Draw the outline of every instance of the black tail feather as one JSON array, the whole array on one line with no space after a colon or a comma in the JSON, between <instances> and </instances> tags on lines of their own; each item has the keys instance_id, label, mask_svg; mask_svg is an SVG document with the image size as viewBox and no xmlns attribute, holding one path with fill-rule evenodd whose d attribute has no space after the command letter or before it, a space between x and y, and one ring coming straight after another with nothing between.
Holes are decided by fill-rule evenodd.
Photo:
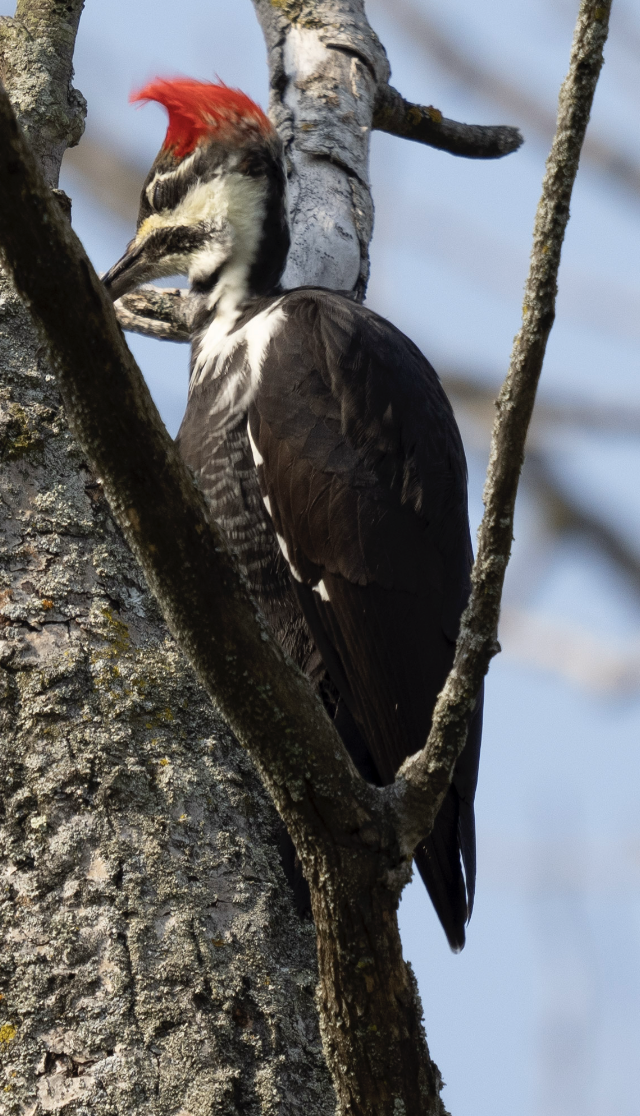
<instances>
[{"instance_id":1,"label":"black tail feather","mask_svg":"<svg viewBox=\"0 0 640 1116\"><path fill-rule=\"evenodd\" d=\"M465 927L471 916L474 903L476 868L476 843L473 798L475 793L482 723L482 690L471 720L466 746L456 766L454 778L436 818L432 833L415 848L414 859L452 950L459 953L466 943ZM363 736L348 707L341 697L331 704L323 693L323 699L334 719L337 729L359 772L368 781L380 787L382 782ZM303 919L311 918L310 893L292 842L282 823L278 843L285 875L293 892L295 906Z\"/></svg>"},{"instance_id":2,"label":"black tail feather","mask_svg":"<svg viewBox=\"0 0 640 1116\"><path fill-rule=\"evenodd\" d=\"M459 845L463 863L467 896L467 904L468 910L467 923L471 917L474 905L476 874L476 845L475 816L473 803L469 803L463 799L459 803L458 834Z\"/></svg>"},{"instance_id":3,"label":"black tail feather","mask_svg":"<svg viewBox=\"0 0 640 1116\"><path fill-rule=\"evenodd\" d=\"M414 857L416 864L444 930L451 948L455 952L459 952L465 945L465 926L468 920L467 894L459 852L459 799L455 789L450 788L438 813L432 833L415 848Z\"/></svg>"}]
</instances>

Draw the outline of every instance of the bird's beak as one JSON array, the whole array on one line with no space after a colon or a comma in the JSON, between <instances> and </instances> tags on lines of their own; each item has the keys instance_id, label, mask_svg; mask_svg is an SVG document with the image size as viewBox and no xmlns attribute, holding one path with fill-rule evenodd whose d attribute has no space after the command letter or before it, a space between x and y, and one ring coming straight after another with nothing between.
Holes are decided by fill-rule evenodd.
<instances>
[{"instance_id":1,"label":"bird's beak","mask_svg":"<svg viewBox=\"0 0 640 1116\"><path fill-rule=\"evenodd\" d=\"M145 249L145 242L133 240L123 255L107 272L102 278L103 283L114 302L142 283L154 277Z\"/></svg>"},{"instance_id":2,"label":"bird's beak","mask_svg":"<svg viewBox=\"0 0 640 1116\"><path fill-rule=\"evenodd\" d=\"M205 254L207 267L211 268L212 252L221 264L229 257L232 240L230 233L218 230L214 234L200 223L195 225L179 224L175 225L144 222L123 255L103 277L103 283L114 302L141 284L174 275L188 275L200 252Z\"/></svg>"},{"instance_id":3,"label":"bird's beak","mask_svg":"<svg viewBox=\"0 0 640 1116\"><path fill-rule=\"evenodd\" d=\"M187 273L190 254L199 240L199 233L184 225L159 224L148 221L142 224L123 255L103 277L104 285L114 301L120 298L141 284L171 275Z\"/></svg>"}]
</instances>

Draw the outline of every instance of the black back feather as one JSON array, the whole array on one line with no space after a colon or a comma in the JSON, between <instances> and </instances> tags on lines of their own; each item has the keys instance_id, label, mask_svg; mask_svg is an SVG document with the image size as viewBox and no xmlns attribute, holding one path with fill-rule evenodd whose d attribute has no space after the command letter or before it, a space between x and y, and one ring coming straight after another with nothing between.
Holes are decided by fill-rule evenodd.
<instances>
[{"instance_id":1,"label":"black back feather","mask_svg":"<svg viewBox=\"0 0 640 1116\"><path fill-rule=\"evenodd\" d=\"M301 288L283 297L286 325L270 342L250 415L251 432L263 461L257 469L262 492L268 498L275 530L284 542L302 612L342 701L344 740L365 777L383 784L391 782L404 758L425 745L434 705L452 663L460 617L469 594L472 553L468 527L465 458L455 419L435 372L415 346L394 327L370 311L333 292ZM416 861L453 950L462 948L473 901L475 878L475 832L473 808L481 732L481 702L473 717L468 741L431 835L416 851Z\"/></svg>"}]
</instances>

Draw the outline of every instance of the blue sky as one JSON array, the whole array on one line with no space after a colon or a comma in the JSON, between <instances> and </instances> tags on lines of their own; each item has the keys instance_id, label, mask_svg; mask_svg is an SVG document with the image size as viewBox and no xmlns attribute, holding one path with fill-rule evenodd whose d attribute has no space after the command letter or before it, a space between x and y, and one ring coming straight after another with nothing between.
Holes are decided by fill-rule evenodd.
<instances>
[{"instance_id":1,"label":"blue sky","mask_svg":"<svg viewBox=\"0 0 640 1116\"><path fill-rule=\"evenodd\" d=\"M422 886L411 884L400 908L404 945L420 983L431 1050L447 1083L445 1098L454 1116L629 1116L637 1111L637 1054L640 1044L640 693L637 679L622 687L599 685L598 654L638 658L640 606L636 590L602 553L583 538L548 539L536 505L525 493L519 509L508 600L535 623L493 663L487 687L486 725L477 808L479 838L477 903L463 954L451 956ZM461 369L493 385L504 375L519 317L533 221L546 155L545 145L532 134L518 154L487 164L459 159L378 133L372 141L371 178L376 208L369 304L409 333L437 367ZM126 101L130 90L155 74L221 78L267 104L264 44L249 1L88 0L77 41L76 82L89 101L88 130L117 144L145 171L164 136L164 114L155 106L135 110ZM585 164L578 178L562 264L557 320L550 342L541 389L543 397L640 410L640 200ZM497 0L490 6L450 0L444 13L424 0L413 0L467 51L553 109L566 68L576 4L568 0ZM636 435L588 431L575 425L544 432L541 445L566 490L603 516L640 550L640 441ZM374 3L369 14L389 53L395 85L409 98L436 105L448 116L475 123L520 123L515 115L478 98L395 26L392 4ZM640 10L636 4L616 0L607 59L593 112L593 128L639 160ZM128 338L172 434L177 430L186 394L187 347ZM62 183L73 197L74 224L99 271L119 257L132 229L98 207L70 173ZM485 449L473 438L469 444L472 521L479 522ZM548 661L532 651L535 624L547 633ZM595 656L593 684L585 682L581 654Z\"/></svg>"}]
</instances>

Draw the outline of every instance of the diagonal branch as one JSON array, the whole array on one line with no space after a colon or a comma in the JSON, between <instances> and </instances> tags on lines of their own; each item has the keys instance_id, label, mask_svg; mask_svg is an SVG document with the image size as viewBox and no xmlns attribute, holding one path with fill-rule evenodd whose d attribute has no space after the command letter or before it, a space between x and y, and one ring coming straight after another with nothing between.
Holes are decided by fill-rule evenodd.
<instances>
[{"instance_id":1,"label":"diagonal branch","mask_svg":"<svg viewBox=\"0 0 640 1116\"><path fill-rule=\"evenodd\" d=\"M524 448L548 338L554 320L558 272L571 195L600 70L608 31L610 0L582 0L572 46L569 71L560 92L557 127L550 153L535 222L530 268L525 290L522 325L514 343L509 370L498 399L484 497L485 511L478 535L478 551L473 571L471 599L462 619L454 665L436 705L431 731L425 749L405 762L393 788L408 847L413 848L423 828L425 809L434 817L451 779L454 764L465 744L467 719L492 656L498 651L497 630L504 577L511 550L515 501L524 457Z\"/></svg>"},{"instance_id":2,"label":"diagonal branch","mask_svg":"<svg viewBox=\"0 0 640 1116\"><path fill-rule=\"evenodd\" d=\"M205 504L158 414L143 379L118 329L111 302L74 234L61 215L18 128L6 94L0 90L0 242L5 260L43 333L75 433L101 479L115 515L161 606L171 629L208 692L257 763L277 805L303 848L306 840L324 841L328 832L350 840L354 829L369 819L361 804L374 808L377 793L358 776L334 728L303 675L286 659L245 587L218 527L209 520Z\"/></svg>"}]
</instances>

